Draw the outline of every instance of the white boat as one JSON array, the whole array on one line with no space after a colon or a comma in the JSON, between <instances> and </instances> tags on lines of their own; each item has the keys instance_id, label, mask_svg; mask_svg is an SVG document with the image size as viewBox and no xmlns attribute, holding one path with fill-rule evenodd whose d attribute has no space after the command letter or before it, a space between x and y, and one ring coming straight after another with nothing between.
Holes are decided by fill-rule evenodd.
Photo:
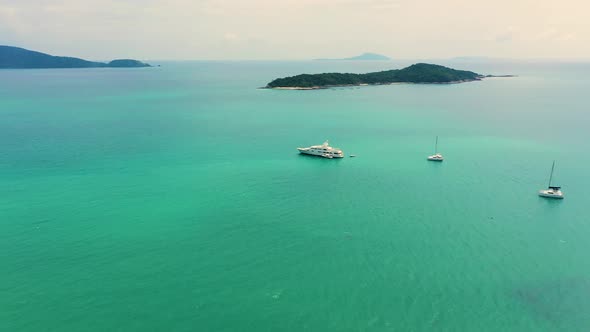
<instances>
[{"instance_id":1,"label":"white boat","mask_svg":"<svg viewBox=\"0 0 590 332\"><path fill-rule=\"evenodd\" d=\"M316 145L308 147L302 148L296 148L301 154L305 154L309 155L318 156L330 159L335 158L343 158L344 156L342 150L329 146L328 140L321 145Z\"/></svg>"},{"instance_id":2,"label":"white boat","mask_svg":"<svg viewBox=\"0 0 590 332\"><path fill-rule=\"evenodd\" d=\"M543 190L540 190L538 194L542 197L558 199L563 199L564 195L559 186L552 186L551 183L554 170L555 162L554 160L552 166L550 175L548 188Z\"/></svg>"},{"instance_id":3,"label":"white boat","mask_svg":"<svg viewBox=\"0 0 590 332\"><path fill-rule=\"evenodd\" d=\"M437 161L442 162L444 159L442 155L443 154L438 153L437 149L438 145L438 136L436 136L435 147L435 154L427 157L428 160L431 161Z\"/></svg>"}]
</instances>

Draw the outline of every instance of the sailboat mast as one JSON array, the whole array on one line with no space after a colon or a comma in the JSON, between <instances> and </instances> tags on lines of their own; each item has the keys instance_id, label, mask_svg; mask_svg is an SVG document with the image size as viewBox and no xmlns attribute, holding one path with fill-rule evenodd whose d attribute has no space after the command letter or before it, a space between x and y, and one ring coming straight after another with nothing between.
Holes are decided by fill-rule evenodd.
<instances>
[{"instance_id":1,"label":"sailboat mast","mask_svg":"<svg viewBox=\"0 0 590 332\"><path fill-rule=\"evenodd\" d=\"M552 179L555 163L555 162L554 160L552 165L549 181L549 185L548 185L550 188Z\"/></svg>"},{"instance_id":2,"label":"sailboat mast","mask_svg":"<svg viewBox=\"0 0 590 332\"><path fill-rule=\"evenodd\" d=\"M435 151L434 151L436 155L437 151L438 141L438 136L436 136L435 145Z\"/></svg>"}]
</instances>

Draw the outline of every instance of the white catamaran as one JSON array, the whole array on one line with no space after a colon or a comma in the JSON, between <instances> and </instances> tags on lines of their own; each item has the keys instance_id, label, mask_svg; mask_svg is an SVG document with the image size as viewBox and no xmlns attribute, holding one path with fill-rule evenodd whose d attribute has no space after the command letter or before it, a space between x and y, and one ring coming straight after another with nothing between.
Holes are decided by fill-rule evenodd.
<instances>
[{"instance_id":1,"label":"white catamaran","mask_svg":"<svg viewBox=\"0 0 590 332\"><path fill-rule=\"evenodd\" d=\"M555 162L554 160L553 162L549 180L548 189L542 190L539 191L539 196L549 198L559 199L563 199L564 195L559 186L552 186L551 183L554 170Z\"/></svg>"},{"instance_id":2,"label":"white catamaran","mask_svg":"<svg viewBox=\"0 0 590 332\"><path fill-rule=\"evenodd\" d=\"M438 153L438 149L437 151L438 145L438 136L436 136L435 147L435 154L427 157L428 160L431 161L437 161L442 162L444 159L442 155L443 154Z\"/></svg>"},{"instance_id":3,"label":"white catamaran","mask_svg":"<svg viewBox=\"0 0 590 332\"><path fill-rule=\"evenodd\" d=\"M335 158L343 158L344 156L343 151L337 148L330 147L328 141L326 141L321 145L316 145L304 148L296 148L302 154L318 156L330 159Z\"/></svg>"}]
</instances>

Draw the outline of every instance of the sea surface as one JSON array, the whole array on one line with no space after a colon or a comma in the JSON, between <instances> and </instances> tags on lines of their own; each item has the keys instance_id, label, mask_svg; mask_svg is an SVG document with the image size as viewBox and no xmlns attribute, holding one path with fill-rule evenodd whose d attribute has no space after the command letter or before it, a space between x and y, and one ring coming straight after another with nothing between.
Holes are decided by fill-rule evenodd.
<instances>
[{"instance_id":1,"label":"sea surface","mask_svg":"<svg viewBox=\"0 0 590 332\"><path fill-rule=\"evenodd\" d=\"M212 331L588 331L590 327L590 62L486 61L437 61L446 65L485 74L515 74L519 76L448 85L388 85L306 91L284 91L257 89L275 78L295 74L337 71L362 72L400 68L415 61L377 62L325 61L275 62L158 62L162 67L135 69L0 70L0 331ZM295 147L321 144L324 140L358 157L330 160L299 155ZM552 161L557 161L553 184L563 186L565 201L538 198L537 191L547 186ZM426 162L426 156L433 153L436 135L444 163Z\"/></svg>"}]
</instances>

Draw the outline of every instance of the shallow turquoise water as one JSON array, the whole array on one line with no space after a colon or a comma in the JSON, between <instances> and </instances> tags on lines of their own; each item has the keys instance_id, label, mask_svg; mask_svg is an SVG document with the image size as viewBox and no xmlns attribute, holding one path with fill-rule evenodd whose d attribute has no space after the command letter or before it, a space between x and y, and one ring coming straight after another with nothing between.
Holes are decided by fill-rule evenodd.
<instances>
[{"instance_id":1,"label":"shallow turquoise water","mask_svg":"<svg viewBox=\"0 0 590 332\"><path fill-rule=\"evenodd\" d=\"M276 77L303 72L380 70L407 64L384 62L184 62L149 69L9 70L0 72L0 316L0 330L17 331L585 331L590 324L590 228L586 208L590 200L588 106L590 63L448 63L457 68L492 74L517 73L519 78L499 78L458 85L401 85L307 91L276 91L255 89ZM295 147L321 143L326 139L357 159L327 160L297 155ZM551 162L557 160L555 183L563 186L567 198L560 202L540 199L535 192L546 185ZM437 134L446 159L443 164L425 162Z\"/></svg>"}]
</instances>

